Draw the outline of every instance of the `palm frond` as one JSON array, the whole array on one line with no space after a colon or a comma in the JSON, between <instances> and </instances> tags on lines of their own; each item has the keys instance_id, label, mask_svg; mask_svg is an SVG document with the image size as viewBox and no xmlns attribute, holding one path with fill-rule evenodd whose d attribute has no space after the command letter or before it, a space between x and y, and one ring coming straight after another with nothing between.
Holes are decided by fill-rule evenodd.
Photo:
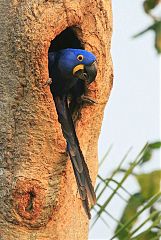
<instances>
[{"instance_id":1,"label":"palm frond","mask_svg":"<svg viewBox=\"0 0 161 240\"><path fill-rule=\"evenodd\" d=\"M91 229L92 229L100 218L108 228L110 224L107 223L106 216L108 216L117 226L113 235L110 240L116 239L123 240L127 240L131 239L136 240L144 240L148 239L147 236L152 237L149 239L160 239L156 237L158 237L161 231L161 214L157 207L154 203L161 201L161 194L160 189L161 171L159 170L146 174L140 173L142 167L146 162L151 161L153 156L153 152L160 148L161 148L161 143L160 141L152 143L146 143L134 160L130 162L129 167L124 167L125 161L129 155L131 148L129 150L125 155L116 169L113 170L110 176L104 177L104 178L98 175L97 194L97 202L93 209L96 214L95 214ZM112 201L114 196L119 196L118 201L124 201L126 206L123 211L121 219L119 219L111 214L108 210L109 203ZM124 186L125 180L126 182L131 175L138 183L140 187L140 191L136 193L132 193ZM148 212L148 216L144 217L139 225L135 226L136 222L145 211ZM102 202L106 193L109 188L111 190L109 195L103 203ZM101 163L101 167L104 162L105 165L105 157ZM109 155L109 150L108 153L104 157ZM150 151L150 155L146 154ZM146 224L149 225L148 229ZM137 173L139 169L139 174Z\"/></svg>"}]
</instances>

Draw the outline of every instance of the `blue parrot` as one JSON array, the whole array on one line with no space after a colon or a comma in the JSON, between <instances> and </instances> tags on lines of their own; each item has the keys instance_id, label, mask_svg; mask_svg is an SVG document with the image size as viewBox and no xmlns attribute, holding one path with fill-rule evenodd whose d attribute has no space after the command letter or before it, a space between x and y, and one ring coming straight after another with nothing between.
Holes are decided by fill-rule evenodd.
<instances>
[{"instance_id":1,"label":"blue parrot","mask_svg":"<svg viewBox=\"0 0 161 240\"><path fill-rule=\"evenodd\" d=\"M85 93L85 91L88 85L89 84L94 81L97 74L97 70L96 57L90 52L80 49L76 49L68 48L53 52L49 52L48 59L49 76L52 80L50 87L51 92L53 96L58 116L58 120L61 124L62 132L66 140L67 144L67 150L69 154L72 164L81 200L86 213L89 219L91 218L88 199L93 206L96 202L96 197L90 176L88 168L83 156L76 133L69 104L69 95L73 102L74 102Z\"/></svg>"}]
</instances>

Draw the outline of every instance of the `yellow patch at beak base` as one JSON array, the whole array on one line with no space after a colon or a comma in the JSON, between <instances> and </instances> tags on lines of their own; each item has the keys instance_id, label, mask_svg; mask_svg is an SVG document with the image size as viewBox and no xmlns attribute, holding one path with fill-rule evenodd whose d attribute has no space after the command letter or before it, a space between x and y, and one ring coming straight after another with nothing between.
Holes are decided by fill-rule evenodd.
<instances>
[{"instance_id":1,"label":"yellow patch at beak base","mask_svg":"<svg viewBox=\"0 0 161 240\"><path fill-rule=\"evenodd\" d=\"M78 65L73 68L73 76L77 71L82 70L84 69L84 65L82 64L80 64Z\"/></svg>"}]
</instances>

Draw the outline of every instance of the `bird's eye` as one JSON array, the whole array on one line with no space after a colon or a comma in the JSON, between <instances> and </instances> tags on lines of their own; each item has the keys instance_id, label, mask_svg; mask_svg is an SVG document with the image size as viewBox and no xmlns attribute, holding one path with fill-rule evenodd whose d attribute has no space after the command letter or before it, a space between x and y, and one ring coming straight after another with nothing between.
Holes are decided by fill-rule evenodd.
<instances>
[{"instance_id":1,"label":"bird's eye","mask_svg":"<svg viewBox=\"0 0 161 240\"><path fill-rule=\"evenodd\" d=\"M78 55L77 58L79 61L83 61L84 58L83 55Z\"/></svg>"}]
</instances>

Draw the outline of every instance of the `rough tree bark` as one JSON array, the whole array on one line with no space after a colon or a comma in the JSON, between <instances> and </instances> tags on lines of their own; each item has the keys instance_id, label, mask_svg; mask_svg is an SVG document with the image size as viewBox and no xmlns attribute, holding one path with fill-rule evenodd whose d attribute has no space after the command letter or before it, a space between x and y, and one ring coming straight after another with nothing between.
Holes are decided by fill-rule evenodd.
<instances>
[{"instance_id":1,"label":"rough tree bark","mask_svg":"<svg viewBox=\"0 0 161 240\"><path fill-rule=\"evenodd\" d=\"M111 0L105 0L21 0L0 0L0 74L1 78L0 83L0 240L7 240L55 240L82 240L88 239L88 221L83 209L79 198L71 164L66 153L66 144L61 132L49 87L44 84L48 78L48 64L47 59L49 46L52 40L65 29L73 26L78 38L86 49L97 55L99 72L96 81L91 85L89 94L96 100L97 104L84 107L81 112L81 118L77 124L77 132L81 147L90 170L91 176L94 184L98 169L97 156L97 143L100 130L104 107L108 99L112 84L112 66L110 54L111 28Z\"/></svg>"}]
</instances>

